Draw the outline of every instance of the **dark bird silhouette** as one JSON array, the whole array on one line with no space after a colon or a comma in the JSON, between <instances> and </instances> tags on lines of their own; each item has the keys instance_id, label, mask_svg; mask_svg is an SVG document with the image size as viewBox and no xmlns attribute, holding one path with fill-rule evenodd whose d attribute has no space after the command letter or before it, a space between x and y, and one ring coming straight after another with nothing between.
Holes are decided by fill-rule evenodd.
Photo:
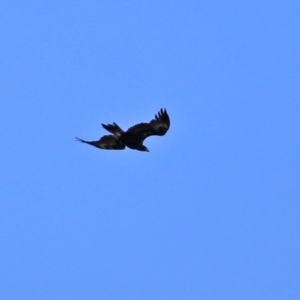
<instances>
[{"instance_id":1,"label":"dark bird silhouette","mask_svg":"<svg viewBox=\"0 0 300 300\"><path fill-rule=\"evenodd\" d=\"M86 141L76 137L77 141L89 144L101 149L122 150L126 147L136 150L149 152L148 148L142 144L147 137L155 135L160 136L165 135L168 130L170 126L170 119L167 113L166 109L161 109L149 123L140 123L129 128L127 131L123 131L116 123L106 125L102 124L103 127L113 135L105 135L97 141Z\"/></svg>"}]
</instances>

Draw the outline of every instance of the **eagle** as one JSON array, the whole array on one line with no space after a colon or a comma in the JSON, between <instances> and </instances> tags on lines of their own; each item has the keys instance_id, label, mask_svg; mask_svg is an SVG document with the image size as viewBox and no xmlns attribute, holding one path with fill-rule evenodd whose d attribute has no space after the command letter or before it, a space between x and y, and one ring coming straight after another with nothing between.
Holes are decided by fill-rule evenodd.
<instances>
[{"instance_id":1,"label":"eagle","mask_svg":"<svg viewBox=\"0 0 300 300\"><path fill-rule=\"evenodd\" d=\"M102 124L103 128L113 134L102 136L99 140L95 141L87 141L76 137L77 141L91 145L101 149L116 150L122 150L126 147L136 150L149 152L149 150L143 143L146 138L150 136L161 136L165 135L168 130L170 126L170 119L166 109L161 109L149 123L140 123L131 127L127 131L123 131L116 123L106 125Z\"/></svg>"}]
</instances>

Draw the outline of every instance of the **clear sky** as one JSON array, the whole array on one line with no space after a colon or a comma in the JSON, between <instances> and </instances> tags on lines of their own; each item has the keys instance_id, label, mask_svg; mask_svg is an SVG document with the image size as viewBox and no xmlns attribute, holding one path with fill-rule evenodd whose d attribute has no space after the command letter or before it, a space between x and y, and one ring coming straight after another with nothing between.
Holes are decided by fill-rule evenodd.
<instances>
[{"instance_id":1,"label":"clear sky","mask_svg":"<svg viewBox=\"0 0 300 300\"><path fill-rule=\"evenodd\" d=\"M176 299L256 299L289 300L300 299L300 139L300 1L155 1L23 1L11 0L1 2L0 15L1 60L0 79L1 118L0 203L0 300L55 299L136 299L141 300ZM151 153L130 150L118 151L101 150L75 141L75 136L94 141L106 133L100 123L117 122L124 130L136 123L150 121L160 108L166 108L171 118L171 128L164 137L152 137L144 141Z\"/></svg>"}]
</instances>

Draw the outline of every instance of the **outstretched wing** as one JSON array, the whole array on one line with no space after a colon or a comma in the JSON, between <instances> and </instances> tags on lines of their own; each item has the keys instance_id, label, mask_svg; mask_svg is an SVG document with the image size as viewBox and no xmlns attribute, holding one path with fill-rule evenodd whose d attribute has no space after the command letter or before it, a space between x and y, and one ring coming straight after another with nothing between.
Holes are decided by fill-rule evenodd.
<instances>
[{"instance_id":1,"label":"outstretched wing","mask_svg":"<svg viewBox=\"0 0 300 300\"><path fill-rule=\"evenodd\" d=\"M115 123L111 124L107 124L109 125L102 124L103 128L104 128L111 133L117 137L120 137L123 132L124 134L124 131Z\"/></svg>"},{"instance_id":2,"label":"outstretched wing","mask_svg":"<svg viewBox=\"0 0 300 300\"><path fill-rule=\"evenodd\" d=\"M86 141L76 137L76 140L81 142L89 144L101 149L117 150L121 150L125 149L125 145L120 141L120 139L113 135L106 135L102 137L97 141Z\"/></svg>"},{"instance_id":3,"label":"outstretched wing","mask_svg":"<svg viewBox=\"0 0 300 300\"><path fill-rule=\"evenodd\" d=\"M127 134L131 136L135 136L137 140L141 140L142 141L146 138L150 136L155 135L161 136L165 135L168 130L170 126L170 119L167 113L166 109L161 109L155 116L155 118L148 123L141 123L134 126L128 129Z\"/></svg>"}]
</instances>

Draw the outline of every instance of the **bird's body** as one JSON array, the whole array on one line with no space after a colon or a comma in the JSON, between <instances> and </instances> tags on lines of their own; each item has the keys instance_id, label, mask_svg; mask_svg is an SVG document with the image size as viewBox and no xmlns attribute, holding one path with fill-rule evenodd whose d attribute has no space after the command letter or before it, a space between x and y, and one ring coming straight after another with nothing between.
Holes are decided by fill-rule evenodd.
<instances>
[{"instance_id":1,"label":"bird's body","mask_svg":"<svg viewBox=\"0 0 300 300\"><path fill-rule=\"evenodd\" d=\"M165 135L168 130L170 126L170 120L168 115L166 109L161 109L155 116L155 118L148 123L141 123L130 127L127 131L123 131L116 123L106 125L102 124L103 127L113 135L106 135L102 137L97 141L86 141L79 138L76 138L78 141L89 144L101 149L122 150L126 147L136 150L149 152L148 148L142 144L145 139L150 136L156 135L161 136Z\"/></svg>"}]
</instances>

